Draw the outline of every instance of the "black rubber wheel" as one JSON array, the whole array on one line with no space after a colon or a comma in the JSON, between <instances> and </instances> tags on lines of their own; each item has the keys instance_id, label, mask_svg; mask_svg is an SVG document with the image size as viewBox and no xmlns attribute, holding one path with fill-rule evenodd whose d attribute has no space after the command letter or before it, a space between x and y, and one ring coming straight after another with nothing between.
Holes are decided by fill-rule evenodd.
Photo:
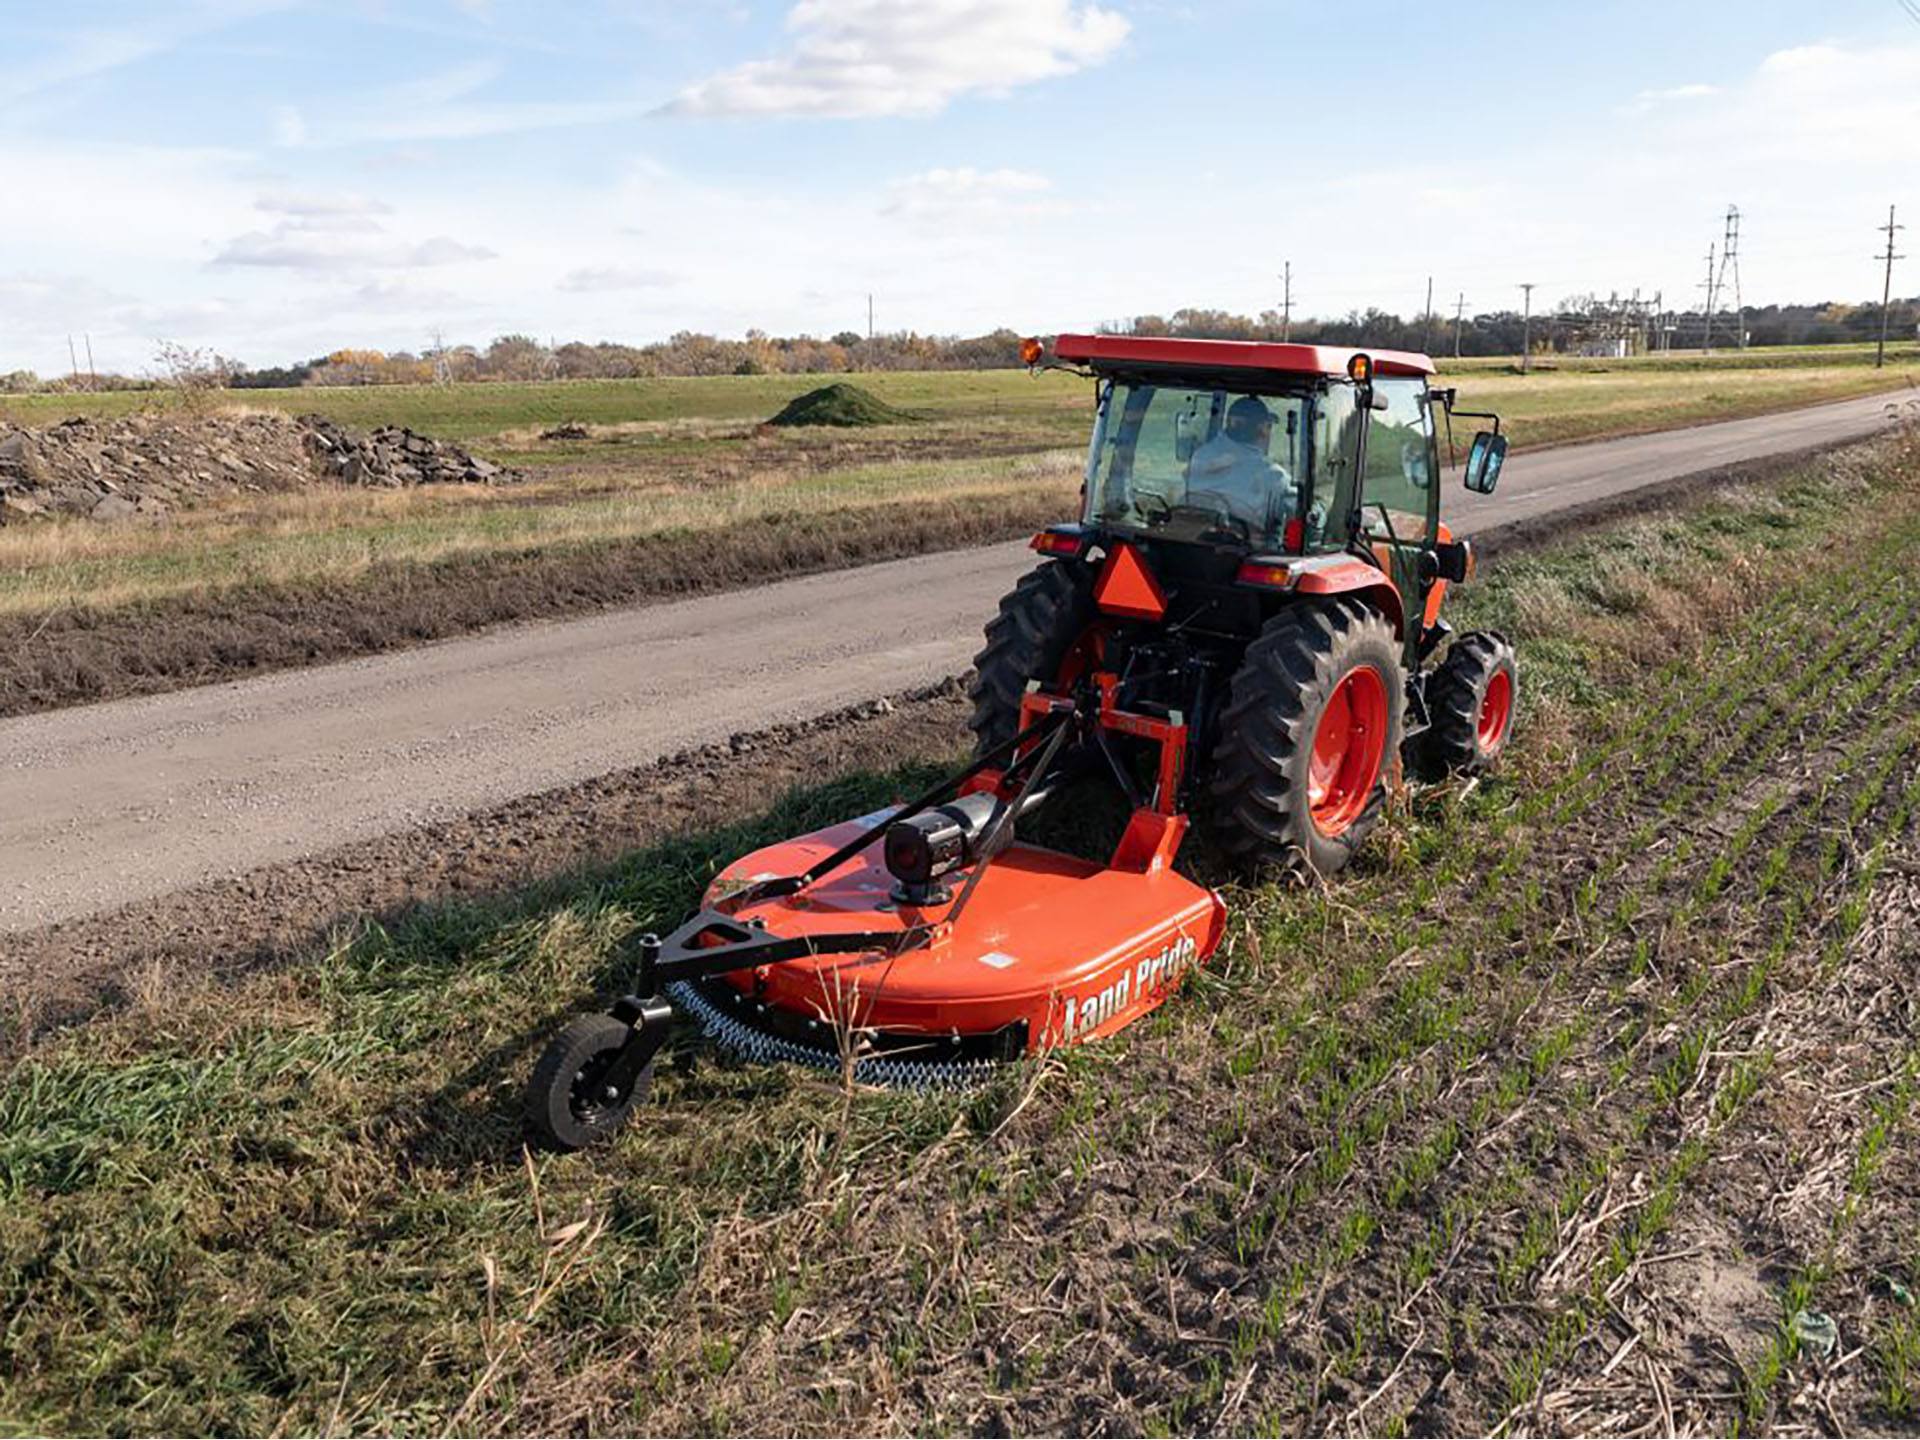
<instances>
[{"instance_id":1,"label":"black rubber wheel","mask_svg":"<svg viewBox=\"0 0 1920 1440\"><path fill-rule=\"evenodd\" d=\"M598 1013L578 1016L553 1037L533 1069L524 1094L524 1115L528 1137L543 1148L573 1152L610 1138L649 1088L654 1064L650 1061L625 1096L608 1096L600 1079L629 1036L629 1027L609 1014Z\"/></svg>"},{"instance_id":2,"label":"black rubber wheel","mask_svg":"<svg viewBox=\"0 0 1920 1440\"><path fill-rule=\"evenodd\" d=\"M1085 566L1073 561L1050 560L1029 571L1001 601L998 614L985 628L986 643L974 660L976 675L969 692L974 708L969 722L976 738L975 754L982 754L1016 734L1021 701L1030 680L1054 681L1075 642L1083 635L1094 616L1091 576Z\"/></svg>"},{"instance_id":3,"label":"black rubber wheel","mask_svg":"<svg viewBox=\"0 0 1920 1440\"><path fill-rule=\"evenodd\" d=\"M1517 663L1513 645L1497 632L1478 631L1453 639L1447 654L1428 679L1426 693L1432 724L1413 746L1422 778L1439 779L1451 774L1479 774L1491 766L1502 753L1511 734L1517 696Z\"/></svg>"},{"instance_id":4,"label":"black rubber wheel","mask_svg":"<svg viewBox=\"0 0 1920 1440\"><path fill-rule=\"evenodd\" d=\"M1234 680L1214 750L1206 820L1212 838L1231 860L1243 866L1328 876L1345 867L1380 817L1400 753L1405 693L1400 644L1389 621L1355 599L1292 603L1269 621L1248 649Z\"/></svg>"}]
</instances>

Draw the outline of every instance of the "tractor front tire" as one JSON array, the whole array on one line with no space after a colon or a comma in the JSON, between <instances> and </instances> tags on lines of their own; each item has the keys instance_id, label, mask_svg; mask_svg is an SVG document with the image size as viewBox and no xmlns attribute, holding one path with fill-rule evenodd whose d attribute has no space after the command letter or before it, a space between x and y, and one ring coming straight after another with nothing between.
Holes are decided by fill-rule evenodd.
<instances>
[{"instance_id":1,"label":"tractor front tire","mask_svg":"<svg viewBox=\"0 0 1920 1440\"><path fill-rule=\"evenodd\" d=\"M1207 820L1213 839L1232 861L1247 868L1275 868L1303 875L1331 876L1346 865L1380 817L1400 753L1405 690L1400 644L1389 621L1355 599L1293 603L1269 621L1248 649L1233 683L1215 750Z\"/></svg>"},{"instance_id":2,"label":"tractor front tire","mask_svg":"<svg viewBox=\"0 0 1920 1440\"><path fill-rule=\"evenodd\" d=\"M1428 679L1426 693L1432 726L1414 742L1422 778L1439 779L1451 774L1480 774L1492 766L1504 749L1511 733L1517 690L1517 663L1513 645L1496 631L1476 631L1453 640L1447 654Z\"/></svg>"},{"instance_id":3,"label":"tractor front tire","mask_svg":"<svg viewBox=\"0 0 1920 1440\"><path fill-rule=\"evenodd\" d=\"M986 644L974 659L976 675L968 694L974 705L970 723L976 739L975 754L984 754L1017 734L1021 701L1030 680L1055 681L1072 647L1086 631L1094 616L1090 572L1076 561L1046 561L1021 578L1000 603L998 615L985 627Z\"/></svg>"}]
</instances>

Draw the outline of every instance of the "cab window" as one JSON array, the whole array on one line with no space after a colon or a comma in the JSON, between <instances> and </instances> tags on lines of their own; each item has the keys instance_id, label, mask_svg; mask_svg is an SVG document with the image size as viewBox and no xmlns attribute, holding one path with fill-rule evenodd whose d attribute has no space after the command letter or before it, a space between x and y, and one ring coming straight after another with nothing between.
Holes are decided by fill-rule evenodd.
<instances>
[{"instance_id":1,"label":"cab window","mask_svg":"<svg viewBox=\"0 0 1920 1440\"><path fill-rule=\"evenodd\" d=\"M1389 531L1403 543L1428 539L1433 487L1437 479L1431 414L1424 380L1416 378L1381 378L1375 382L1376 394L1387 401L1385 410L1374 411L1368 437L1362 493L1362 522L1370 534L1386 539Z\"/></svg>"}]
</instances>

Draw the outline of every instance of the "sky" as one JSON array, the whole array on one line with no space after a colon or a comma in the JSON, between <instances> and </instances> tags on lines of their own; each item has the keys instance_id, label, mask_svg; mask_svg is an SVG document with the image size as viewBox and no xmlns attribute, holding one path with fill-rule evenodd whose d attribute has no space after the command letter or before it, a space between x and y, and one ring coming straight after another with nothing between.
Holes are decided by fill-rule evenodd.
<instances>
[{"instance_id":1,"label":"sky","mask_svg":"<svg viewBox=\"0 0 1920 1440\"><path fill-rule=\"evenodd\" d=\"M1053 332L1192 305L1252 313L1279 305L1282 264L1291 262L1295 314L1329 315L1368 305L1418 314L1432 275L1437 311L1518 309L1521 282L1534 281L1536 306L1593 290L1695 303L1729 203L1741 208L1741 293L1750 301L1877 300L1887 205L1920 219L1920 11L1902 0L1553 0L1338 4L1261 0L216 0L79 5L0 0L0 367L64 373L70 334L105 369L144 373L164 340L267 366L350 346L413 350L507 334L642 343L680 330L825 334L865 328L869 293L880 330Z\"/></svg>"}]
</instances>

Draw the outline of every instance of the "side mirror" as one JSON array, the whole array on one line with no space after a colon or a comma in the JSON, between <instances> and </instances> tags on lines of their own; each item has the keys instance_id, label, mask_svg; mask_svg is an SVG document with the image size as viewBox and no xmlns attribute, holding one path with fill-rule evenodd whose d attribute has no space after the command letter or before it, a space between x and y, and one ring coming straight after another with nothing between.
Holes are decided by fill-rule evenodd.
<instances>
[{"instance_id":1,"label":"side mirror","mask_svg":"<svg viewBox=\"0 0 1920 1440\"><path fill-rule=\"evenodd\" d=\"M1481 431L1476 435L1471 445L1464 469L1463 483L1466 489L1476 494L1491 495L1495 490L1508 446L1507 438L1497 433Z\"/></svg>"}]
</instances>

